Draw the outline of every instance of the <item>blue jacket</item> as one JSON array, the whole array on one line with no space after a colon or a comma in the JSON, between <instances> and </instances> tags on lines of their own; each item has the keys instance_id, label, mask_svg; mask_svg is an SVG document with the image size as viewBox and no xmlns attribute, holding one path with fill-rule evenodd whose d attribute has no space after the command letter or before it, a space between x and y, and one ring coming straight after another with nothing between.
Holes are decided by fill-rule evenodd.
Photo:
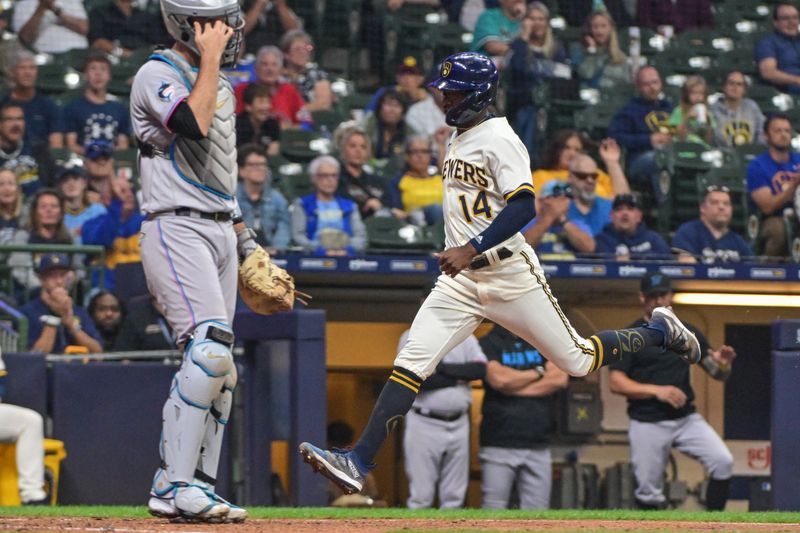
<instances>
[{"instance_id":1,"label":"blue jacket","mask_svg":"<svg viewBox=\"0 0 800 533\"><path fill-rule=\"evenodd\" d=\"M300 199L306 216L306 234L309 239L313 240L316 234L318 221L317 200L316 194L313 193ZM354 201L338 196L334 197L342 212L343 231L352 237L353 235L353 230L350 222L350 218L353 212L357 207ZM315 254L320 255L326 255L326 250L320 246L315 249ZM351 245L346 248L348 254L353 254L354 250Z\"/></svg>"},{"instance_id":2,"label":"blue jacket","mask_svg":"<svg viewBox=\"0 0 800 533\"><path fill-rule=\"evenodd\" d=\"M653 149L650 139L651 134L659 131L663 128L668 128L669 117L674 107L670 101L663 99L654 102L645 100L638 96L633 98L614 115L608 130L609 136L615 139L627 152L626 159L629 163L642 153Z\"/></svg>"},{"instance_id":3,"label":"blue jacket","mask_svg":"<svg viewBox=\"0 0 800 533\"><path fill-rule=\"evenodd\" d=\"M281 193L270 187L266 187L263 191L260 200L254 203L249 197L240 183L237 189L236 197L242 213L242 217L247 225L256 231L258 240L260 244L280 249L285 249L289 247L291 236L289 212L287 200Z\"/></svg>"},{"instance_id":4,"label":"blue jacket","mask_svg":"<svg viewBox=\"0 0 800 533\"><path fill-rule=\"evenodd\" d=\"M613 255L629 255L632 259L657 258L665 259L671 257L671 250L665 240L656 232L649 229L644 223L640 223L633 235L628 236L615 230L612 223L608 223L595 238L596 246L595 253Z\"/></svg>"}]
</instances>

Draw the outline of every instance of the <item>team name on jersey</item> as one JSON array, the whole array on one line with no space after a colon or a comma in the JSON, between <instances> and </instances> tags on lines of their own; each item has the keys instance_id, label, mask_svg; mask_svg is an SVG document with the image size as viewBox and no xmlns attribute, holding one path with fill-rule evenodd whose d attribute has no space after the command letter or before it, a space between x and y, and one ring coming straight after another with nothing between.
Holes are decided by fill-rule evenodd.
<instances>
[{"instance_id":1,"label":"team name on jersey","mask_svg":"<svg viewBox=\"0 0 800 533\"><path fill-rule=\"evenodd\" d=\"M468 162L458 159L451 158L446 160L443 166L442 174L444 179L454 179L474 184L484 188L488 187L489 181L486 177L486 173L483 168Z\"/></svg>"}]
</instances>

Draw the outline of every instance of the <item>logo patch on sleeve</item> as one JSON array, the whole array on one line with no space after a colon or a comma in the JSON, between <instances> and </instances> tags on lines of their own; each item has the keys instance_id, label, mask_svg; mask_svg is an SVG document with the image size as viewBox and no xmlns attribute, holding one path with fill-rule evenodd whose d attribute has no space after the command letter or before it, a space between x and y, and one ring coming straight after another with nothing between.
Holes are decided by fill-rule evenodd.
<instances>
[{"instance_id":1,"label":"logo patch on sleeve","mask_svg":"<svg viewBox=\"0 0 800 533\"><path fill-rule=\"evenodd\" d=\"M167 102L171 101L175 93L175 89L169 82L163 81L160 86L157 92L159 98L164 101Z\"/></svg>"}]
</instances>

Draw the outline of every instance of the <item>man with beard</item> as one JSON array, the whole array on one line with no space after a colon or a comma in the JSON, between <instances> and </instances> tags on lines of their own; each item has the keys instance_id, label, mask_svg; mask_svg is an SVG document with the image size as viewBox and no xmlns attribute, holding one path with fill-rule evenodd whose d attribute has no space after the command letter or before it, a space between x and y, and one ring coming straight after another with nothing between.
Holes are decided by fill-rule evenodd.
<instances>
[{"instance_id":1,"label":"man with beard","mask_svg":"<svg viewBox=\"0 0 800 533\"><path fill-rule=\"evenodd\" d=\"M700 218L685 223L680 226L673 237L673 247L679 249L679 261L694 263L699 260L705 263L739 261L746 257L751 257L753 253L750 247L741 236L730 230L730 223L733 211L729 188L713 185L708 187L703 196L699 208Z\"/></svg>"},{"instance_id":2,"label":"man with beard","mask_svg":"<svg viewBox=\"0 0 800 533\"><path fill-rule=\"evenodd\" d=\"M23 109L19 104L8 102L0 106L0 166L13 170L25 196L30 197L40 186L38 163L33 154L31 146L24 141L26 123Z\"/></svg>"},{"instance_id":3,"label":"man with beard","mask_svg":"<svg viewBox=\"0 0 800 533\"><path fill-rule=\"evenodd\" d=\"M567 219L583 221L590 229L593 237L600 233L602 229L610 220L610 215L612 208L612 202L606 199L597 196L596 192L597 180L599 173L596 162L588 155L582 153L575 156L570 164L568 181L573 192L573 200L570 204L567 215Z\"/></svg>"},{"instance_id":4,"label":"man with beard","mask_svg":"<svg viewBox=\"0 0 800 533\"><path fill-rule=\"evenodd\" d=\"M620 194L615 197L612 205L611 220L596 237L596 245L595 252L599 254L613 255L620 261L649 258L664 258L670 256L670 247L658 233L648 228L642 221L643 214L637 197L631 194Z\"/></svg>"},{"instance_id":5,"label":"man with beard","mask_svg":"<svg viewBox=\"0 0 800 533\"><path fill-rule=\"evenodd\" d=\"M759 212L762 216L756 247L765 256L786 256L788 251L786 234L782 212L787 208L791 208L793 198L800 182L800 154L791 151L792 127L789 117L783 114L772 114L766 121L764 127L768 150L756 157L747 168L747 186L750 199L751 212Z\"/></svg>"}]
</instances>

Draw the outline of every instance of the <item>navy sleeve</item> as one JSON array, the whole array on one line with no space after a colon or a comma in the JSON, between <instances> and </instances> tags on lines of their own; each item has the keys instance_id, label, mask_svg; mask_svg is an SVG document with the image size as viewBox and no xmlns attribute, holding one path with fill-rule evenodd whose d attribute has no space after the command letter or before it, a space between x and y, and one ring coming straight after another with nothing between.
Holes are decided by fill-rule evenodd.
<instances>
[{"instance_id":1,"label":"navy sleeve","mask_svg":"<svg viewBox=\"0 0 800 533\"><path fill-rule=\"evenodd\" d=\"M679 227L674 236L672 242L672 247L681 249L694 254L698 254L701 252L693 241L690 229L687 224L684 224Z\"/></svg>"},{"instance_id":2,"label":"navy sleeve","mask_svg":"<svg viewBox=\"0 0 800 533\"><path fill-rule=\"evenodd\" d=\"M489 227L478 236L469 241L478 252L483 252L503 242L518 232L535 217L535 204L533 194L524 190L512 197Z\"/></svg>"}]
</instances>

